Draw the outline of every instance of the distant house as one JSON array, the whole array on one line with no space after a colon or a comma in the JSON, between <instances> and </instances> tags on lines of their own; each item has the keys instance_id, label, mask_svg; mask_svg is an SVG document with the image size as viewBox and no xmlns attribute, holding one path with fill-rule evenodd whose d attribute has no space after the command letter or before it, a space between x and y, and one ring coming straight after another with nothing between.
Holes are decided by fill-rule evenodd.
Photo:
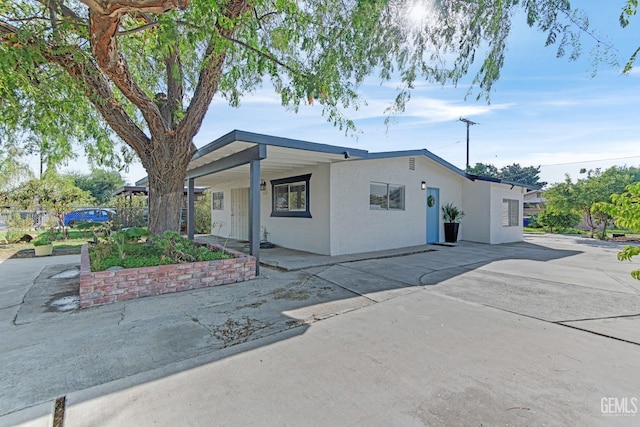
<instances>
[{"instance_id":1,"label":"distant house","mask_svg":"<svg viewBox=\"0 0 640 427\"><path fill-rule=\"evenodd\" d=\"M523 196L523 217L529 217L538 214L543 208L546 200L543 196L544 192L541 190L531 190L526 192Z\"/></svg>"},{"instance_id":2,"label":"distant house","mask_svg":"<svg viewBox=\"0 0 640 427\"><path fill-rule=\"evenodd\" d=\"M193 157L188 167L187 176L189 187L210 187L212 194L212 222L223 225L214 229L220 236L250 241L253 254L259 253L259 242L266 229L270 241L280 246L319 254L336 255L365 252L442 242L444 237L441 207L451 202L467 214L461 221L459 239L493 244L522 241L523 196L526 191L526 185L468 174L427 150L416 150L373 153L362 150L251 133L235 130L202 148Z\"/></svg>"}]
</instances>

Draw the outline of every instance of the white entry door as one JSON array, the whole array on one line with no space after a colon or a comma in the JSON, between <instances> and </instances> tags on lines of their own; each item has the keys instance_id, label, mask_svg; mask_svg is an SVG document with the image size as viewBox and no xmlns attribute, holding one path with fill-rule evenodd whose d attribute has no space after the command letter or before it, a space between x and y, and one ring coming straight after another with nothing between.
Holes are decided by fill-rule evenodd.
<instances>
[{"instance_id":1,"label":"white entry door","mask_svg":"<svg viewBox=\"0 0 640 427\"><path fill-rule=\"evenodd\" d=\"M249 224L248 220L249 202L249 188L240 188L236 189L231 189L231 238L242 240L248 240L249 236Z\"/></svg>"}]
</instances>

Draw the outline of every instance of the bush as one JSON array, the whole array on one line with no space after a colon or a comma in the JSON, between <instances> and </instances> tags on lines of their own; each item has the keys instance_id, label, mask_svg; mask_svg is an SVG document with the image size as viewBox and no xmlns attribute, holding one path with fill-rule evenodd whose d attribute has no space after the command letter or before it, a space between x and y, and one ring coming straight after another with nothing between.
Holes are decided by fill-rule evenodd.
<instances>
[{"instance_id":1,"label":"bush","mask_svg":"<svg viewBox=\"0 0 640 427\"><path fill-rule=\"evenodd\" d=\"M146 197L140 196L133 196L129 198L123 196L119 196L114 199L114 207L116 212L113 218L113 225L116 230L124 227L147 227L146 201Z\"/></svg>"},{"instance_id":2,"label":"bush","mask_svg":"<svg viewBox=\"0 0 640 427\"><path fill-rule=\"evenodd\" d=\"M210 207L211 196L208 189L203 196L197 200L195 207L195 219L194 230L196 234L211 234L211 205Z\"/></svg>"},{"instance_id":3,"label":"bush","mask_svg":"<svg viewBox=\"0 0 640 427\"><path fill-rule=\"evenodd\" d=\"M545 209L537 216L537 223L545 227L550 232L559 232L567 229L576 227L580 221L580 216L572 212L561 212L549 209Z\"/></svg>"},{"instance_id":4,"label":"bush","mask_svg":"<svg viewBox=\"0 0 640 427\"><path fill-rule=\"evenodd\" d=\"M205 247L197 245L192 241L181 236L177 233L168 231L161 236L154 236L146 242L140 243L127 242L124 238L125 230L112 234L107 241L94 246L89 252L92 271L102 271L114 266L121 266L125 268L132 268L189 262L214 260L232 258L229 254L222 251L212 251Z\"/></svg>"},{"instance_id":5,"label":"bush","mask_svg":"<svg viewBox=\"0 0 640 427\"><path fill-rule=\"evenodd\" d=\"M15 212L12 213L7 221L8 226L12 229L19 230L28 231L34 228L34 222L31 216L27 214L23 218L20 213Z\"/></svg>"},{"instance_id":6,"label":"bush","mask_svg":"<svg viewBox=\"0 0 640 427\"><path fill-rule=\"evenodd\" d=\"M24 232L18 230L10 229L6 231L5 235L5 239L6 239L8 243L18 243L23 238L24 234Z\"/></svg>"},{"instance_id":7,"label":"bush","mask_svg":"<svg viewBox=\"0 0 640 427\"><path fill-rule=\"evenodd\" d=\"M43 233L40 235L31 242L34 246L43 246L52 244L53 240L54 240L52 236L48 233Z\"/></svg>"}]
</instances>

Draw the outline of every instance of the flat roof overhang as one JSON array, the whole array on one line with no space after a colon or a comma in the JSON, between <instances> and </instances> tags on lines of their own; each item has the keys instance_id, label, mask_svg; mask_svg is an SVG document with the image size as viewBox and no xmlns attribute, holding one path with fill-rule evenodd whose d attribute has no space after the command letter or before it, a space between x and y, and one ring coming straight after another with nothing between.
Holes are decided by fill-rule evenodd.
<instances>
[{"instance_id":1,"label":"flat roof overhang","mask_svg":"<svg viewBox=\"0 0 640 427\"><path fill-rule=\"evenodd\" d=\"M198 186L211 186L244 180L249 177L250 168L249 164L250 160L260 160L260 171L262 176L273 176L282 175L295 169L314 166L325 163L332 163L364 158L368 155L368 151L345 147L335 146L258 134L236 130L201 148L193 157L187 169L187 179L194 178Z\"/></svg>"}]
</instances>

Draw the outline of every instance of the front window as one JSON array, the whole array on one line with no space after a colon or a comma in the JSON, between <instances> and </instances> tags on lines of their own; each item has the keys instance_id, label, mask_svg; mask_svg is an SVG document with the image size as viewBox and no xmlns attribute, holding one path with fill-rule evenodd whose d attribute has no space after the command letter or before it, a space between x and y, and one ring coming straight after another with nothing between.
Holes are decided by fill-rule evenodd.
<instances>
[{"instance_id":1,"label":"front window","mask_svg":"<svg viewBox=\"0 0 640 427\"><path fill-rule=\"evenodd\" d=\"M223 210L224 204L224 193L222 192L214 192L212 195L212 209L215 210Z\"/></svg>"},{"instance_id":2,"label":"front window","mask_svg":"<svg viewBox=\"0 0 640 427\"><path fill-rule=\"evenodd\" d=\"M309 183L311 174L275 180L271 180L272 188L272 217L311 217L309 207Z\"/></svg>"},{"instance_id":3,"label":"front window","mask_svg":"<svg viewBox=\"0 0 640 427\"><path fill-rule=\"evenodd\" d=\"M512 199L503 199L502 214L502 226L519 226L519 205L518 200Z\"/></svg>"},{"instance_id":4,"label":"front window","mask_svg":"<svg viewBox=\"0 0 640 427\"><path fill-rule=\"evenodd\" d=\"M370 185L370 210L405 210L405 186L385 183L371 182Z\"/></svg>"}]
</instances>

